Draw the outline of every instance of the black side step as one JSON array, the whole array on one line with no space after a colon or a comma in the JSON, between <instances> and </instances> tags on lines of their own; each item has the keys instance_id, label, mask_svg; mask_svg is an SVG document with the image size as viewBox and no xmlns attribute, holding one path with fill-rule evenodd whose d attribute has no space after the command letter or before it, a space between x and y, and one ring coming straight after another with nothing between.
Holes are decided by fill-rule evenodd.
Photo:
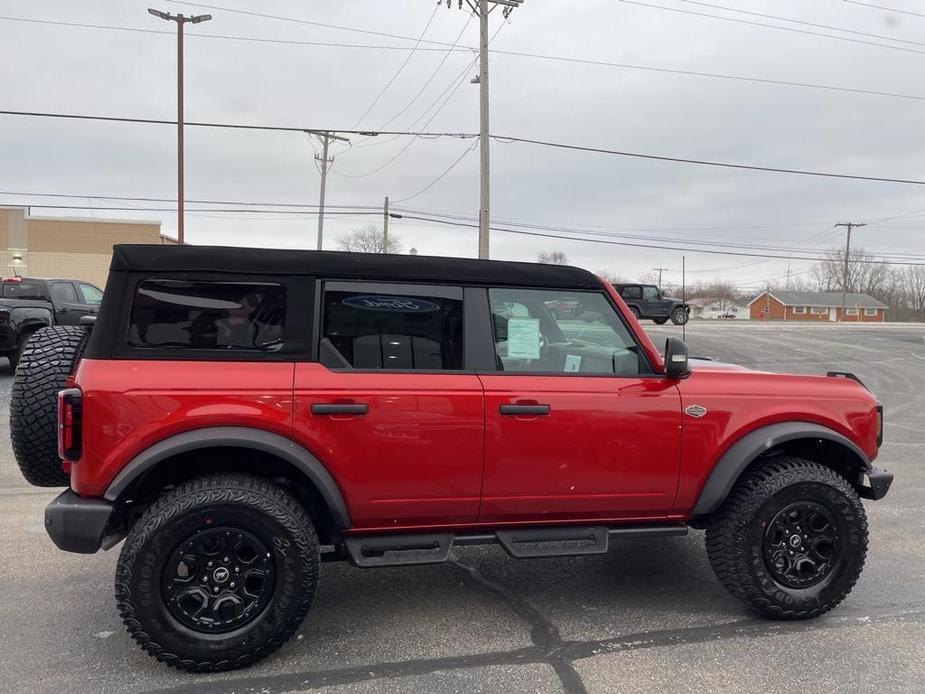
<instances>
[{"instance_id":1,"label":"black side step","mask_svg":"<svg viewBox=\"0 0 925 694\"><path fill-rule=\"evenodd\" d=\"M496 535L500 543L509 554L515 558L548 557L606 553L608 548L608 530L606 526L572 526L574 527L536 528L496 531Z\"/></svg>"},{"instance_id":2,"label":"black side step","mask_svg":"<svg viewBox=\"0 0 925 694\"><path fill-rule=\"evenodd\" d=\"M682 536L688 534L688 527L681 525L661 525L657 526L565 526L500 530L494 533L464 534L440 533L428 534L355 536L344 540L348 558L354 565L365 568L374 567L437 563L447 561L453 545L501 544L510 555L517 558L549 557L600 554L607 553L610 538L657 536Z\"/></svg>"},{"instance_id":3,"label":"black side step","mask_svg":"<svg viewBox=\"0 0 925 694\"><path fill-rule=\"evenodd\" d=\"M449 552L453 544L454 535L450 533L444 534L427 534L359 537L344 539L350 561L357 566L362 567L391 566L411 564L424 564L445 562L449 557Z\"/></svg>"}]
</instances>

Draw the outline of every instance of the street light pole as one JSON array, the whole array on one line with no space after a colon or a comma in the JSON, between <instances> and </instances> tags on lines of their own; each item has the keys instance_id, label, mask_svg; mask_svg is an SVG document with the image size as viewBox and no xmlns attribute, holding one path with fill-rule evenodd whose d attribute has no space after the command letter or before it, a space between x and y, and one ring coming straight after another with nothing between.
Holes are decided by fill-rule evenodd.
<instances>
[{"instance_id":1,"label":"street light pole","mask_svg":"<svg viewBox=\"0 0 925 694\"><path fill-rule=\"evenodd\" d=\"M202 22L211 20L212 16L207 14L203 15L187 16L180 14L174 15L150 8L147 11L152 15L164 20L177 22L177 86L178 90L177 103L178 114L177 119L178 130L177 137L178 153L177 157L178 167L177 181L178 185L177 212L178 244L183 245L185 241L184 228L185 209L184 194L184 85L183 28L185 23L197 24Z\"/></svg>"}]
</instances>

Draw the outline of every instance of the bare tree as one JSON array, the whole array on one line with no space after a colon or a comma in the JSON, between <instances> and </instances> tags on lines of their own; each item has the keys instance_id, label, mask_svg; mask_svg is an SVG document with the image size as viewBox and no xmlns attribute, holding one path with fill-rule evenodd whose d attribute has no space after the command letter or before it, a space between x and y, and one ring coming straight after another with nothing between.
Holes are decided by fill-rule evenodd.
<instances>
[{"instance_id":1,"label":"bare tree","mask_svg":"<svg viewBox=\"0 0 925 694\"><path fill-rule=\"evenodd\" d=\"M537 258L538 263L558 265L568 265L568 259L565 253L561 251L554 251L550 252L542 252L538 253Z\"/></svg>"},{"instance_id":2,"label":"bare tree","mask_svg":"<svg viewBox=\"0 0 925 694\"><path fill-rule=\"evenodd\" d=\"M608 270L601 270L596 273L598 275L608 282L612 284L624 284L629 282L623 278L618 274L616 274Z\"/></svg>"},{"instance_id":3,"label":"bare tree","mask_svg":"<svg viewBox=\"0 0 925 694\"><path fill-rule=\"evenodd\" d=\"M339 237L338 242L340 250L351 252L376 253L400 253L402 249L402 241L396 234L389 234L387 247L383 248L383 232L380 226L373 224L368 224L362 227L355 228L349 233Z\"/></svg>"},{"instance_id":4,"label":"bare tree","mask_svg":"<svg viewBox=\"0 0 925 694\"><path fill-rule=\"evenodd\" d=\"M812 276L821 291L836 291L859 292L876 295L885 283L890 271L886 264L875 262L873 256L865 252L862 247L850 251L848 259L847 285L845 281L845 250L835 249L828 252L823 260L816 264L812 270Z\"/></svg>"}]
</instances>

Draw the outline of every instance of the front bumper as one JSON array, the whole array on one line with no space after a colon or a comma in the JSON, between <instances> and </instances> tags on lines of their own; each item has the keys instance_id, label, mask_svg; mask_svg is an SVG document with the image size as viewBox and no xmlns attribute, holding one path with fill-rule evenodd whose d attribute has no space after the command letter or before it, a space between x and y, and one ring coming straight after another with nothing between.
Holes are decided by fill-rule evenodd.
<instances>
[{"instance_id":1,"label":"front bumper","mask_svg":"<svg viewBox=\"0 0 925 694\"><path fill-rule=\"evenodd\" d=\"M869 485L862 485L860 491L860 496L867 499L876 500L882 499L887 493L890 487L894 477L893 473L883 469L877 468L872 468L864 473L868 479Z\"/></svg>"},{"instance_id":2,"label":"front bumper","mask_svg":"<svg viewBox=\"0 0 925 694\"><path fill-rule=\"evenodd\" d=\"M112 547L123 537L121 517L112 503L103 499L85 498L68 489L55 498L45 509L45 525L46 531L58 548L66 551L89 554Z\"/></svg>"}]
</instances>

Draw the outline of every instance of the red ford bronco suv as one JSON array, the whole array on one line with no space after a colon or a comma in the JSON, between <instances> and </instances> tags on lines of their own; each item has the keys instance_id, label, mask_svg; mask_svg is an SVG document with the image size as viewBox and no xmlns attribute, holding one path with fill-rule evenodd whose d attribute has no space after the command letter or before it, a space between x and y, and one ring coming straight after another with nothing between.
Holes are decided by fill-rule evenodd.
<instances>
[{"instance_id":1,"label":"red ford bronco suv","mask_svg":"<svg viewBox=\"0 0 925 694\"><path fill-rule=\"evenodd\" d=\"M68 487L45 511L46 530L60 549L90 554L124 540L116 574L116 599L127 630L146 652L170 665L194 671L244 667L274 652L301 625L315 597L321 561L344 559L361 568L447 561L454 545L497 543L516 558L605 553L612 539L685 535L689 526L706 529L707 554L721 583L760 615L784 620L822 615L845 598L860 575L868 542L865 512L858 498L879 499L887 493L893 474L873 467L882 435L882 410L873 396L850 374L780 375L688 358L684 343L671 337L660 355L612 286L582 269L523 263L324 252L132 245L116 247L98 319L93 327L61 326L39 330L22 354L13 385L11 425L16 458L29 482Z\"/></svg>"}]
</instances>

